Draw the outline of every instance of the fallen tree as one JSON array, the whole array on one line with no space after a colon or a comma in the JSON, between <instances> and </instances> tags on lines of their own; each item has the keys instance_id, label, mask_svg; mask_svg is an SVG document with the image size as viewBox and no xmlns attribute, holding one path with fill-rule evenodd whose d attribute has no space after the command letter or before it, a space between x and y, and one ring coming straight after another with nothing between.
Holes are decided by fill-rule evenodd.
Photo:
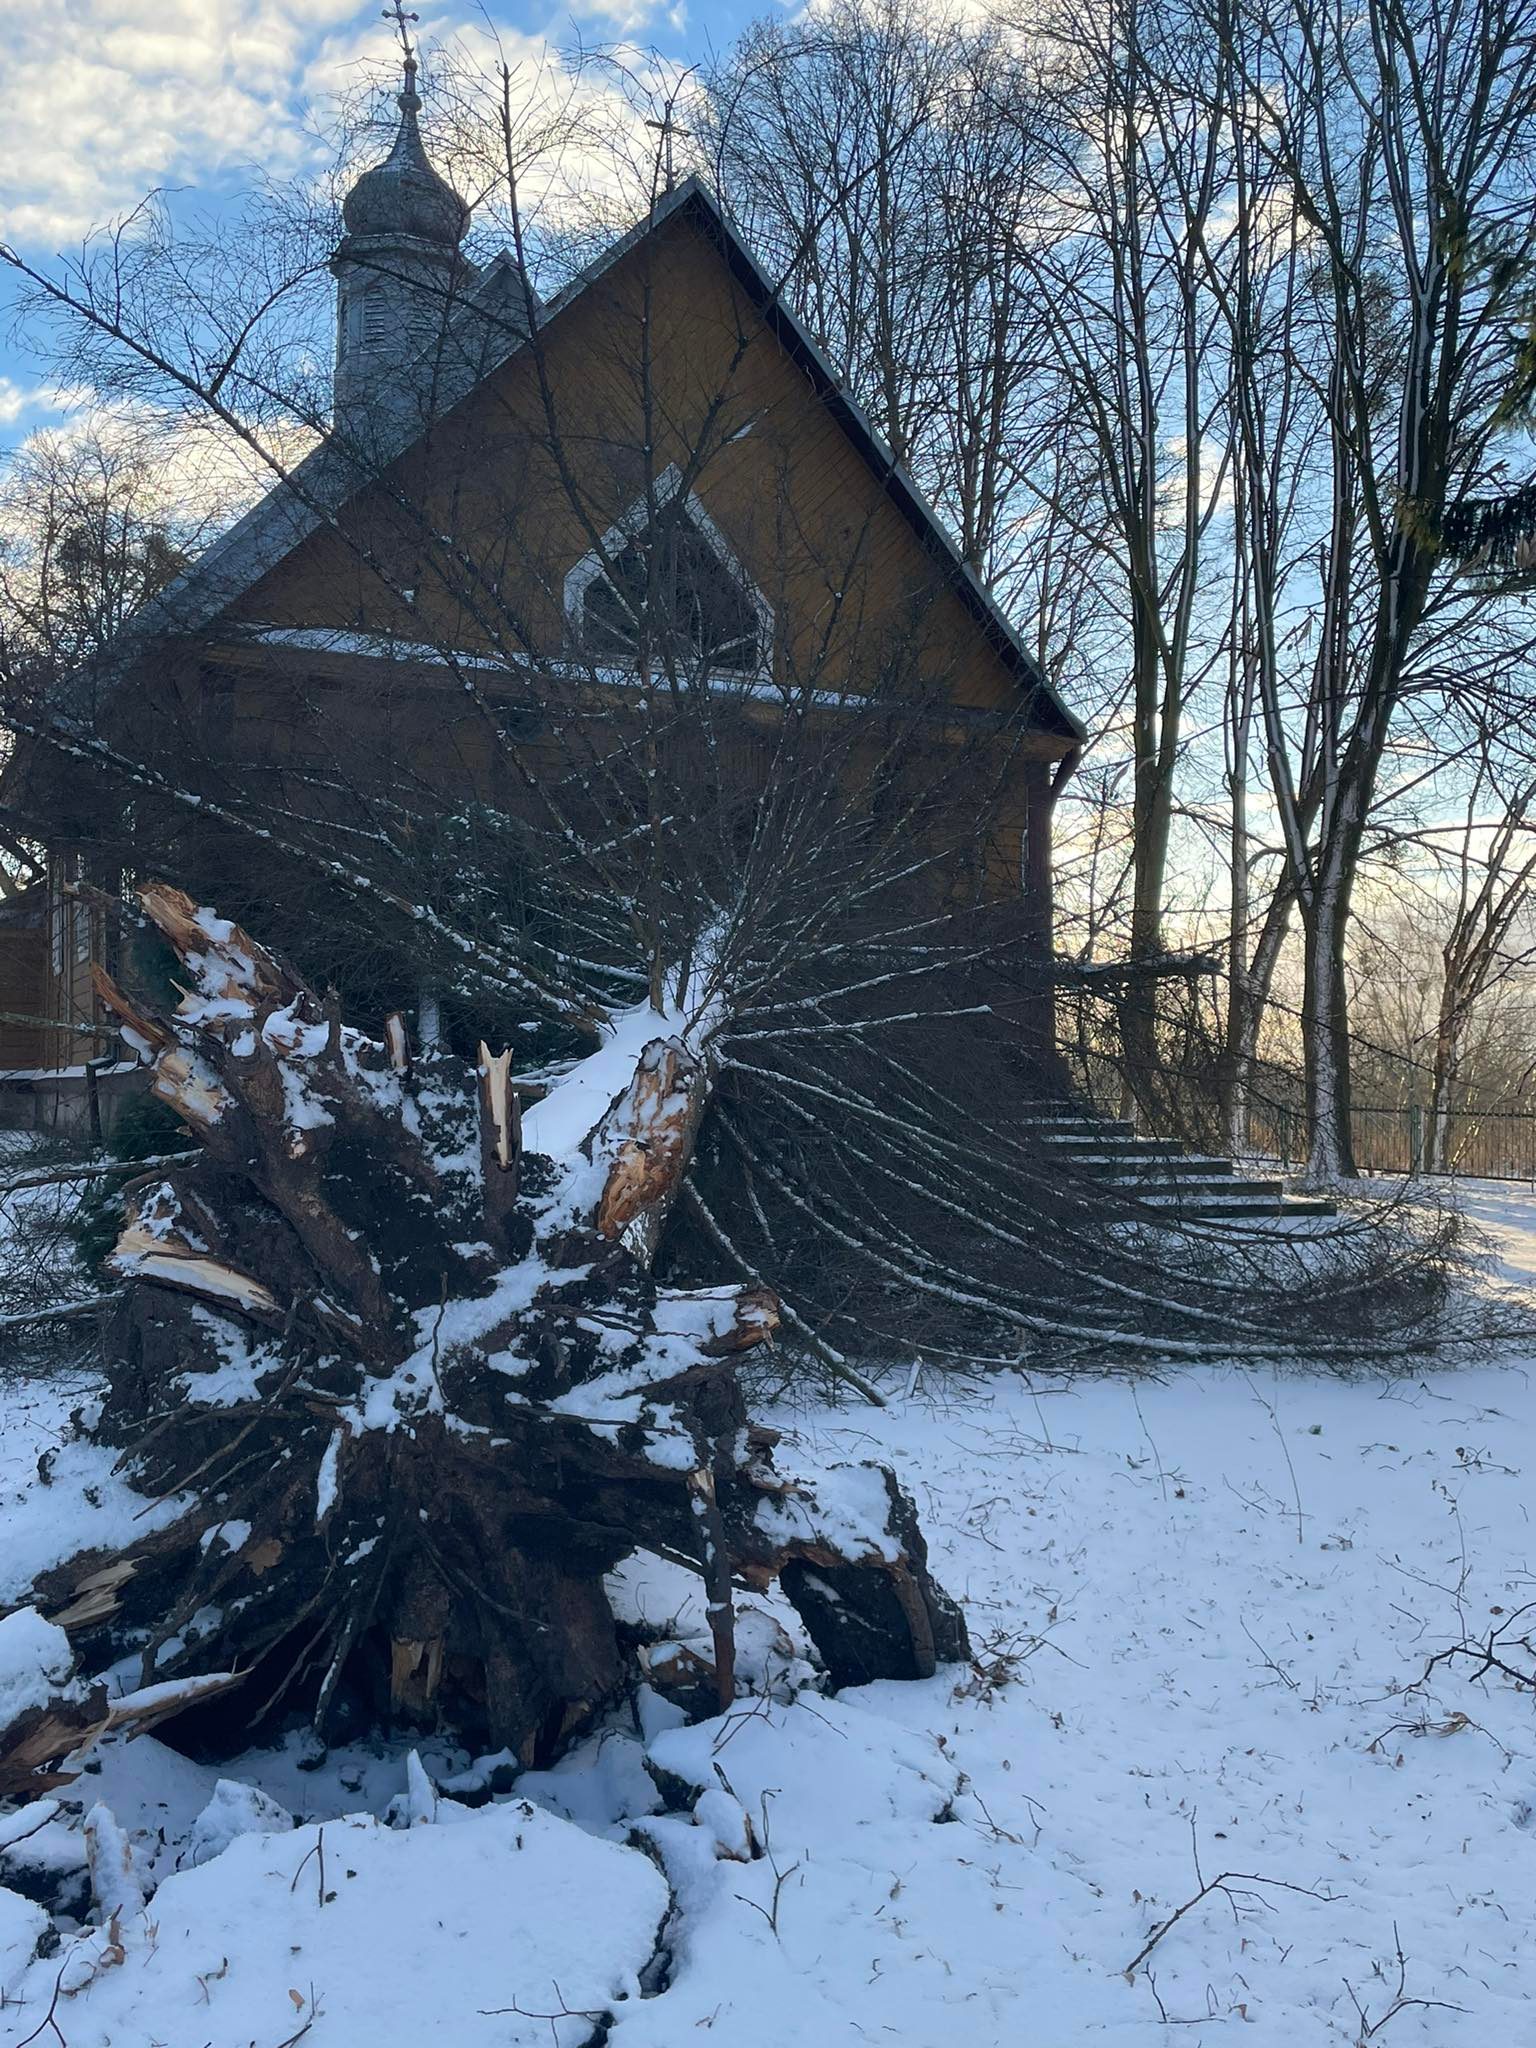
<instances>
[{"instance_id":1,"label":"fallen tree","mask_svg":"<svg viewBox=\"0 0 1536 2048\"><path fill-rule=\"evenodd\" d=\"M132 1650L157 1713L207 1699L209 1674L236 1674L243 1727L302 1704L322 1732L343 1697L394 1724L449 1723L467 1739L535 1763L554 1754L630 1677L602 1577L636 1547L692 1565L705 1579L717 1701L733 1698L733 1589L780 1582L837 1682L924 1675L967 1650L960 1614L931 1578L913 1506L883 1467L851 1464L797 1477L774 1464L775 1433L749 1422L736 1361L774 1336L778 1303L763 1286L660 1287L650 1263L689 1164L710 1086L719 997L595 1022L599 1046L522 1118L509 1056L481 1048L477 1080L445 1055L414 1058L399 1018L372 1042L243 930L155 883L139 899L179 958L186 989L172 1015L146 1008L102 975L99 992L201 1150L131 1181L113 1265L123 1284L99 1429L132 1483L170 1517L119 1551L75 1555L37 1580L30 1603L67 1634L80 1672L100 1672ZM33 1792L101 1722L103 1705L75 1682L69 1696L34 1707L19 1747L0 1732L0 1791Z\"/></svg>"}]
</instances>

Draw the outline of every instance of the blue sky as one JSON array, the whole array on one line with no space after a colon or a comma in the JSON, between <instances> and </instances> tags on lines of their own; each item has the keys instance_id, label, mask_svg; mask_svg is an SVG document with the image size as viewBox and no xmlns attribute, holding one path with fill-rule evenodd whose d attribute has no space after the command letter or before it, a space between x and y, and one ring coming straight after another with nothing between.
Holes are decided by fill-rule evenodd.
<instances>
[{"instance_id":1,"label":"blue sky","mask_svg":"<svg viewBox=\"0 0 1536 2048\"><path fill-rule=\"evenodd\" d=\"M316 112L369 61L389 57L392 37L377 0L67 0L59 7L32 1L7 22L7 144L0 188L0 236L30 259L46 261L159 186L176 188L186 205L216 209L247 182L254 163L279 176L323 168L324 153L312 129ZM495 27L509 53L533 65L549 51L625 38L685 63L727 43L754 14L781 10L781 0L571 0L555 11L527 0L452 0L447 6L416 0L427 39ZM60 395L11 337L9 313L0 323L0 448L61 417Z\"/></svg>"}]
</instances>

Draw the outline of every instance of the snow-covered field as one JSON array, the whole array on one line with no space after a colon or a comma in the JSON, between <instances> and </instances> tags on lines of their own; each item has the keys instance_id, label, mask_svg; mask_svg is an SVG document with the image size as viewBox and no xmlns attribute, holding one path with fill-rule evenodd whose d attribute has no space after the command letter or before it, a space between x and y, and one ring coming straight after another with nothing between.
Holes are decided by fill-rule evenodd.
<instances>
[{"instance_id":1,"label":"snow-covered field","mask_svg":"<svg viewBox=\"0 0 1536 2048\"><path fill-rule=\"evenodd\" d=\"M0 1896L0 2043L93 2048L414 2048L423 2043L679 2048L697 2042L1061 2048L1104 2038L1124 2048L1188 2041L1447 2048L1536 2042L1536 1692L1439 1653L1502 1629L1505 1661L1532 1672L1536 1592L1536 1382L1520 1363L1482 1363L1359 1381L1200 1369L1152 1383L920 1385L889 1407L772 1417L847 1454L888 1458L915 1492L941 1579L965 1602L979 1664L923 1684L787 1696L800 1665L766 1618L743 1622L744 1666L770 1688L723 1719L687 1728L653 1695L565 1764L466 1806L506 1780L464 1757L337 1751L307 1772L293 1747L210 1769L148 1737L105 1750L59 1808L0 1820ZM47 1488L34 1475L62 1414L59 1396L38 1385L6 1388L0 1442L0 1601L93 1519L110 1541L134 1505L80 1447L60 1453ZM1484 1187L1465 1194L1511 1276L1536 1291L1536 1198ZM89 1835L111 1924L57 1932L23 1892L74 1887ZM646 1619L699 1627L682 1575L632 1566L624 1595Z\"/></svg>"}]
</instances>

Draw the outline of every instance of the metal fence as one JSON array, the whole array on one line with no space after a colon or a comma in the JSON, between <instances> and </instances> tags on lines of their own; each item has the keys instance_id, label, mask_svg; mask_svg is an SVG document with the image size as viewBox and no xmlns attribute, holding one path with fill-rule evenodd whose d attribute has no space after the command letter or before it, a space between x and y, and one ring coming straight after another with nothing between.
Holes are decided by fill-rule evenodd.
<instances>
[{"instance_id":1,"label":"metal fence","mask_svg":"<svg viewBox=\"0 0 1536 2048\"><path fill-rule=\"evenodd\" d=\"M1422 1106L1385 1107L1354 1105L1350 1116L1355 1162L1362 1172L1397 1175L1411 1173L1536 1182L1536 1111L1455 1109L1436 1120ZM1276 1159L1287 1168L1300 1165L1306 1158L1306 1122L1299 1111L1256 1107L1250 1124L1253 1149Z\"/></svg>"}]
</instances>

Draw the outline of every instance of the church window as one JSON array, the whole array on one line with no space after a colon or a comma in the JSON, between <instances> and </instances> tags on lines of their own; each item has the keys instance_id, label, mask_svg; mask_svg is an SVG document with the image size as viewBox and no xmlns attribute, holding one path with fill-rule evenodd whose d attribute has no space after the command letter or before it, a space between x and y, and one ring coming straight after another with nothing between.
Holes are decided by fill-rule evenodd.
<instances>
[{"instance_id":1,"label":"church window","mask_svg":"<svg viewBox=\"0 0 1536 2048\"><path fill-rule=\"evenodd\" d=\"M365 347L374 347L383 343L388 337L388 310L385 294L376 287L363 294L362 303L362 342Z\"/></svg>"},{"instance_id":2,"label":"church window","mask_svg":"<svg viewBox=\"0 0 1536 2048\"><path fill-rule=\"evenodd\" d=\"M691 507L677 498L661 507L654 522L636 531L611 533L605 544L606 566L592 557L578 574L578 603L571 608L583 652L591 659L631 664L641 655L736 674L756 671L764 656L764 626L759 605L725 558L725 551Z\"/></svg>"},{"instance_id":3,"label":"church window","mask_svg":"<svg viewBox=\"0 0 1536 2048\"><path fill-rule=\"evenodd\" d=\"M353 291L348 300L346 310L347 345L350 352L371 351L383 345L388 338L388 307L385 293L375 285L364 285Z\"/></svg>"}]
</instances>

